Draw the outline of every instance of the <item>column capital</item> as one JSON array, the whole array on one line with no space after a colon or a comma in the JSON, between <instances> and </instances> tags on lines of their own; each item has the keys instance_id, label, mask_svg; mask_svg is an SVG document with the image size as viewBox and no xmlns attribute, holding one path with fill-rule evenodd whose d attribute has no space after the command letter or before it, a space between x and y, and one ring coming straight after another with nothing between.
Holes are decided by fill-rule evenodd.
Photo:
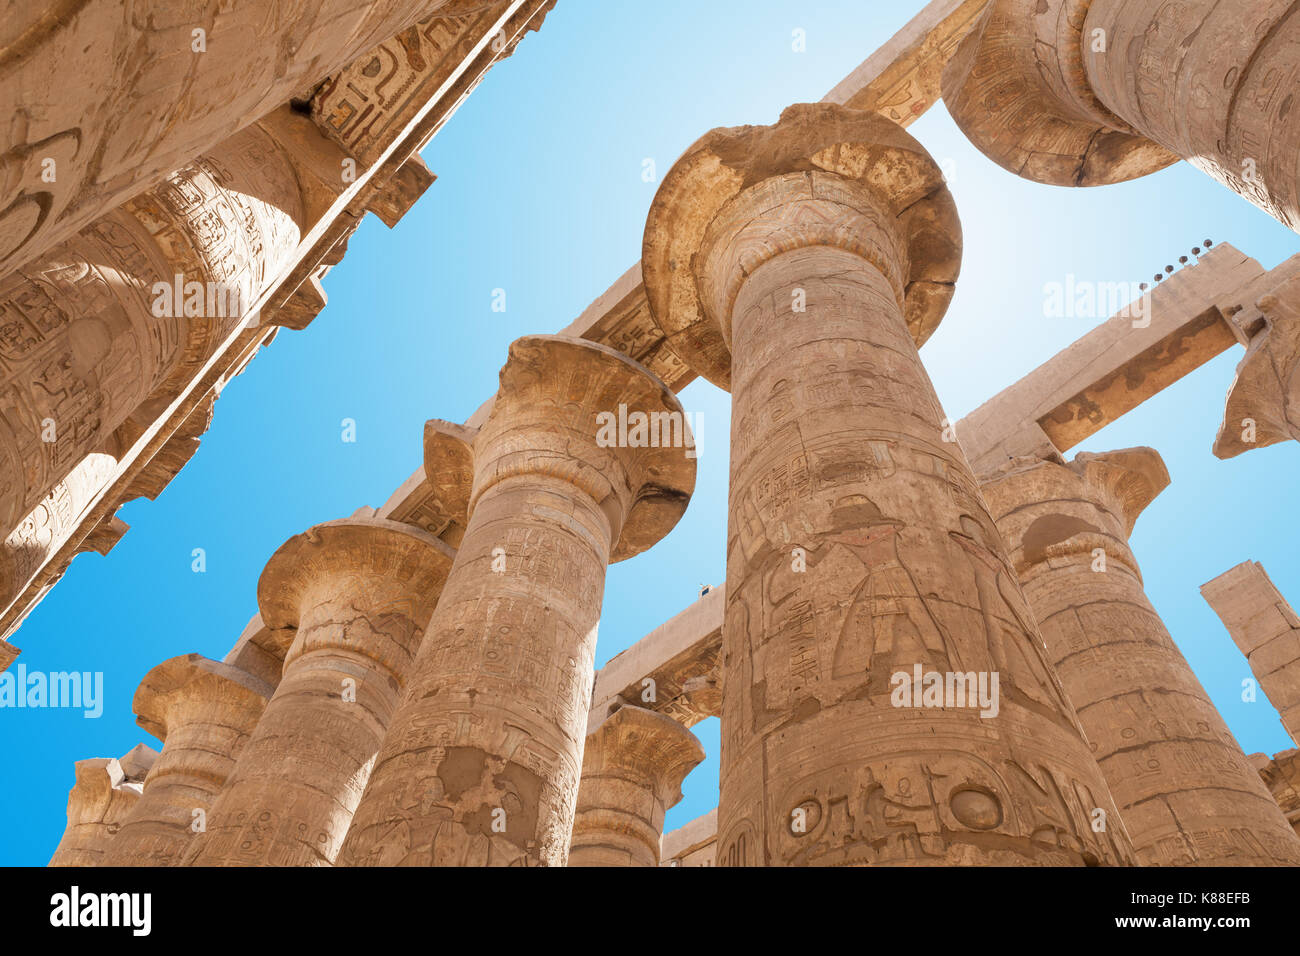
<instances>
[{"instance_id":1,"label":"column capital","mask_svg":"<svg viewBox=\"0 0 1300 956\"><path fill-rule=\"evenodd\" d=\"M1092 38L1083 34L1088 4L1082 0L992 0L945 68L942 80L943 101L957 125L977 148L1001 167L1032 181L1061 186L1091 186L1123 182L1158 171L1180 159L1143 136L1100 102L1090 85L1084 63L1085 46ZM1117 38L1105 36L1104 43L1115 43Z\"/></svg>"},{"instance_id":2,"label":"column capital","mask_svg":"<svg viewBox=\"0 0 1300 956\"><path fill-rule=\"evenodd\" d=\"M488 487L527 474L543 474L565 480L589 494L611 521L610 562L620 561L646 550L671 531L684 512L695 483L694 439L677 395L645 367L609 346L560 335L537 335L515 340L500 374L500 386L487 421L476 430L431 420L425 427L425 470L446 510L470 515ZM643 439L634 436L632 416L640 414L646 422ZM471 469L473 476L469 489L464 480Z\"/></svg>"},{"instance_id":3,"label":"column capital","mask_svg":"<svg viewBox=\"0 0 1300 956\"><path fill-rule=\"evenodd\" d=\"M233 666L192 653L165 660L148 672L134 695L133 708L138 726L164 742L174 728L194 721L213 719L213 710L219 708L231 715L240 718L239 723L251 732L273 691L269 684Z\"/></svg>"},{"instance_id":4,"label":"column capital","mask_svg":"<svg viewBox=\"0 0 1300 956\"><path fill-rule=\"evenodd\" d=\"M681 784L687 774L706 757L702 746L693 733L669 716L628 704L601 720L592 720L585 744L569 860L571 866L658 866L660 859L663 823L666 810L681 800Z\"/></svg>"},{"instance_id":5,"label":"column capital","mask_svg":"<svg viewBox=\"0 0 1300 956\"><path fill-rule=\"evenodd\" d=\"M1160 454L1147 446L1100 453L1079 453L1068 463L1032 458L1017 458L998 469L980 477L980 487L995 521L1007 540L1010 555L1018 573L1025 579L1035 565L1092 553L1099 546L1141 576L1127 544L1138 516L1171 481Z\"/></svg>"},{"instance_id":6,"label":"column capital","mask_svg":"<svg viewBox=\"0 0 1300 956\"><path fill-rule=\"evenodd\" d=\"M1300 276L1287 281L1258 301L1257 305L1264 319L1264 327L1253 335L1241 360L1226 400L1224 417L1212 448L1217 458L1228 459L1251 449L1265 447L1286 440L1300 440Z\"/></svg>"},{"instance_id":7,"label":"column capital","mask_svg":"<svg viewBox=\"0 0 1300 956\"><path fill-rule=\"evenodd\" d=\"M455 556L454 550L436 536L411 525L380 518L349 518L321 523L287 540L271 557L260 576L257 589L259 607L263 623L286 649L293 643L304 609L336 593L344 582L364 578L375 610L387 607L422 628L430 617ZM354 650L380 658L391 658L384 648L363 640L356 643ZM363 636L383 634L379 628L363 620L370 627ZM415 652L412 647L394 649L404 658Z\"/></svg>"},{"instance_id":8,"label":"column capital","mask_svg":"<svg viewBox=\"0 0 1300 956\"><path fill-rule=\"evenodd\" d=\"M694 143L666 174L648 214L643 243L642 270L651 313L673 350L698 373L721 387L730 389L730 310L745 275L778 254L810 246L833 246L867 259L890 280L915 342L921 345L937 327L951 299L961 257L960 226L955 207L938 165L912 136L880 114L827 104L799 104L786 108L777 124L713 129Z\"/></svg>"},{"instance_id":9,"label":"column capital","mask_svg":"<svg viewBox=\"0 0 1300 956\"><path fill-rule=\"evenodd\" d=\"M653 781L657 797L663 801L665 810L681 800L681 784L690 771L705 759L705 749L692 731L667 715L634 705L624 705L609 715L590 724L584 752L583 774L633 773Z\"/></svg>"}]
</instances>

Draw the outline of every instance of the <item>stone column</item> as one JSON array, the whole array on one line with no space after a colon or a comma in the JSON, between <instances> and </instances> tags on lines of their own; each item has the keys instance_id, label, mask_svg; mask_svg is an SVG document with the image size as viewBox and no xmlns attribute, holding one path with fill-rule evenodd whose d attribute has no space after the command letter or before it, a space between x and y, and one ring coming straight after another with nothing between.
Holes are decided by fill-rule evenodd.
<instances>
[{"instance_id":1,"label":"stone column","mask_svg":"<svg viewBox=\"0 0 1300 956\"><path fill-rule=\"evenodd\" d=\"M1300 229L1300 180L1295 159L1300 152L1300 128L1293 113L1300 54L1300 18L1291 0L1181 0L1177 3L1147 0L993 0L945 69L942 86L946 108L974 144L999 165L1031 180L1058 185L1083 186L1128 181L1184 158L1296 231Z\"/></svg>"},{"instance_id":2,"label":"stone column","mask_svg":"<svg viewBox=\"0 0 1300 956\"><path fill-rule=\"evenodd\" d=\"M0 277L67 238L112 207L150 187L251 120L266 115L420 19L444 9L451 16L484 4L475 0L321 0L308 6L159 0L146 18L126 15L119 4L77 3L52 13L42 4L26 4L12 8L6 36L22 40L0 66L0 114L16 118L0 152Z\"/></svg>"},{"instance_id":3,"label":"stone column","mask_svg":"<svg viewBox=\"0 0 1300 956\"><path fill-rule=\"evenodd\" d=\"M1143 865L1271 865L1300 863L1300 843L1168 633L1143 590L1142 579L1128 539L1138 515L1169 482L1161 457L1149 447L1100 454L1079 453L1069 465L1035 459L1016 459L981 482L986 500L1006 539L1027 600L1042 629L1050 659L1074 705Z\"/></svg>"},{"instance_id":4,"label":"stone column","mask_svg":"<svg viewBox=\"0 0 1300 956\"><path fill-rule=\"evenodd\" d=\"M289 642L281 682L210 813L207 832L194 837L184 857L186 866L331 865L347 830L455 553L433 535L408 525L376 518L352 518L318 525L290 539L270 559L257 585L262 622Z\"/></svg>"},{"instance_id":5,"label":"stone column","mask_svg":"<svg viewBox=\"0 0 1300 956\"><path fill-rule=\"evenodd\" d=\"M75 764L75 783L69 794L67 809L67 828L48 865L52 867L83 867L97 865L105 849L119 831L123 822L137 802L141 794L143 780L158 755L150 748L140 745L122 758L96 758L79 761Z\"/></svg>"},{"instance_id":6,"label":"stone column","mask_svg":"<svg viewBox=\"0 0 1300 956\"><path fill-rule=\"evenodd\" d=\"M587 735L568 866L609 867L658 866L666 810L681 800L681 784L687 774L706 757L702 746L694 734L671 717L628 704L613 712Z\"/></svg>"},{"instance_id":7,"label":"stone column","mask_svg":"<svg viewBox=\"0 0 1300 956\"><path fill-rule=\"evenodd\" d=\"M1200 591L1228 630L1235 644L1247 660L1263 691L1280 716L1282 725L1293 741L1300 743L1300 617L1281 594L1258 562L1248 561L1236 566L1201 586Z\"/></svg>"},{"instance_id":8,"label":"stone column","mask_svg":"<svg viewBox=\"0 0 1300 956\"><path fill-rule=\"evenodd\" d=\"M178 866L187 843L206 823L206 815L258 721L273 688L238 668L193 653L169 659L148 672L137 691L133 703L138 725L164 742L164 747L145 780L142 795L103 854L100 866Z\"/></svg>"},{"instance_id":9,"label":"stone column","mask_svg":"<svg viewBox=\"0 0 1300 956\"><path fill-rule=\"evenodd\" d=\"M1050 667L994 526L956 443L945 439L943 412L916 351L946 311L960 264L960 226L938 166L912 137L880 115L819 104L790 107L775 126L713 130L692 146L666 175L648 216L642 262L650 309L673 349L696 371L733 393L718 845L719 865L1125 863L1133 857L1121 826L1094 833L1089 822L1098 807L1116 818L1108 792ZM951 706L927 706L919 685L937 680Z\"/></svg>"},{"instance_id":10,"label":"stone column","mask_svg":"<svg viewBox=\"0 0 1300 956\"><path fill-rule=\"evenodd\" d=\"M294 260L300 238L308 226L303 197L310 196L275 136L255 123L171 174L162 184L138 195L0 281L0 372L0 391L7 397L0 414L0 527L7 535L89 454L111 459L100 469L108 471L248 315L258 298ZM34 551L61 532L58 527L25 533L21 545Z\"/></svg>"},{"instance_id":11,"label":"stone column","mask_svg":"<svg viewBox=\"0 0 1300 956\"><path fill-rule=\"evenodd\" d=\"M529 336L513 342L491 413L479 432L432 422L426 429L425 469L446 513L455 512L451 500L462 496L468 520L456 560L339 858L348 865L564 865L569 848L592 685L593 654L607 563L640 553L668 532L683 512L694 484L695 466L688 447L671 447L665 431L659 447L647 447L646 430L607 428L611 417L627 425L652 415L684 425L681 407L673 393L640 365L610 347L561 336Z\"/></svg>"},{"instance_id":12,"label":"stone column","mask_svg":"<svg viewBox=\"0 0 1300 956\"><path fill-rule=\"evenodd\" d=\"M1260 299L1257 306L1264 323L1251 337L1226 400L1224 417L1213 447L1214 454L1221 459L1228 459L1251 449L1265 447L1286 440L1300 440L1300 276L1288 280Z\"/></svg>"}]
</instances>

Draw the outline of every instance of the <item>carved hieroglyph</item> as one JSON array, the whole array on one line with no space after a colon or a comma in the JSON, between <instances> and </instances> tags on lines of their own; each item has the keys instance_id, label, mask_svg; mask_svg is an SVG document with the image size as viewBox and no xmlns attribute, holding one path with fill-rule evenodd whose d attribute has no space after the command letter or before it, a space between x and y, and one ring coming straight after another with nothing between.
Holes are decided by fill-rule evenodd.
<instances>
[{"instance_id":1,"label":"carved hieroglyph","mask_svg":"<svg viewBox=\"0 0 1300 956\"><path fill-rule=\"evenodd\" d=\"M237 668L193 653L168 660L150 670L137 690L133 704L139 725L165 743L146 779L141 796L102 855L100 866L177 866L190 839L205 825L206 815L258 721L273 690L270 686Z\"/></svg>"},{"instance_id":2,"label":"carved hieroglyph","mask_svg":"<svg viewBox=\"0 0 1300 956\"><path fill-rule=\"evenodd\" d=\"M1300 744L1300 617L1282 595L1259 563L1248 561L1234 567L1200 587L1202 595L1215 611L1249 664L1268 700L1277 710L1284 728L1294 741Z\"/></svg>"},{"instance_id":3,"label":"carved hieroglyph","mask_svg":"<svg viewBox=\"0 0 1300 956\"><path fill-rule=\"evenodd\" d=\"M141 795L143 781L158 754L144 745L140 745L122 758L100 758L78 761L75 766L75 783L69 794L65 832L48 865L77 867L97 865L106 846L114 838Z\"/></svg>"},{"instance_id":4,"label":"carved hieroglyph","mask_svg":"<svg viewBox=\"0 0 1300 956\"><path fill-rule=\"evenodd\" d=\"M1231 458L1253 448L1265 447L1286 440L1300 440L1300 276L1287 281L1258 301L1258 308L1263 318L1263 327L1252 336L1240 363L1226 401L1224 417L1213 447L1214 454L1221 459Z\"/></svg>"},{"instance_id":5,"label":"carved hieroglyph","mask_svg":"<svg viewBox=\"0 0 1300 956\"><path fill-rule=\"evenodd\" d=\"M282 679L211 812L206 832L195 837L185 854L185 865L330 865L341 845L455 554L447 545L421 530L379 519L354 518L320 524L289 540L270 560L257 586L262 619L274 634L289 642Z\"/></svg>"},{"instance_id":6,"label":"carved hieroglyph","mask_svg":"<svg viewBox=\"0 0 1300 956\"><path fill-rule=\"evenodd\" d=\"M303 222L302 197L292 164L269 134L254 125L229 138L224 143L0 282L0 523L10 531L91 451L119 455L245 317L244 310L293 258Z\"/></svg>"},{"instance_id":7,"label":"carved hieroglyph","mask_svg":"<svg viewBox=\"0 0 1300 956\"><path fill-rule=\"evenodd\" d=\"M663 537L682 515L694 485L695 464L686 447L638 447L630 431L610 444L601 439L598 415L641 412L683 420L682 408L670 390L641 366L608 347L560 336L531 336L513 342L491 414L478 432L433 421L426 430L425 468L448 513L461 509L468 517L457 557L338 861L350 865L564 865L569 848L591 692L594 647L607 563L637 554Z\"/></svg>"},{"instance_id":8,"label":"carved hieroglyph","mask_svg":"<svg viewBox=\"0 0 1300 956\"><path fill-rule=\"evenodd\" d=\"M1175 644L1144 592L1140 571L1127 541L1138 516L1170 480L1159 454L1147 447L1100 454L1081 453L1068 465L1034 459L1018 459L983 479L980 486L1006 540L1030 606L1042 630L1050 658L1076 710L1138 854L1144 865L1300 865L1300 843Z\"/></svg>"},{"instance_id":9,"label":"carved hieroglyph","mask_svg":"<svg viewBox=\"0 0 1300 956\"><path fill-rule=\"evenodd\" d=\"M569 866L658 866L666 810L681 800L681 784L687 774L705 758L705 751L695 735L671 717L629 704L603 719L586 738L569 861Z\"/></svg>"},{"instance_id":10,"label":"carved hieroglyph","mask_svg":"<svg viewBox=\"0 0 1300 956\"><path fill-rule=\"evenodd\" d=\"M1049 663L995 528L955 441L944 441L943 413L916 351L946 310L960 266L960 232L956 211L937 165L911 136L879 115L824 104L790 107L776 126L714 130L691 147L666 176L648 215L642 262L651 309L675 350L701 374L732 389L732 431L718 856L719 865L1126 863L1132 849ZM971 701L947 708L894 706L897 673L910 689L916 670L1000 680L995 716ZM1105 833L1090 826L1098 808L1112 821Z\"/></svg>"},{"instance_id":11,"label":"carved hieroglyph","mask_svg":"<svg viewBox=\"0 0 1300 956\"><path fill-rule=\"evenodd\" d=\"M461 12L490 6L485 0L319 0L310 4L187 2L160 0L144 15L132 7L109 3L63 4L55 15L43 4L13 4L6 12L4 60L0 62L0 112L7 124L0 145L0 277L35 258L123 201L152 186L253 119L264 116L419 19L437 12Z\"/></svg>"},{"instance_id":12,"label":"carved hieroglyph","mask_svg":"<svg viewBox=\"0 0 1300 956\"><path fill-rule=\"evenodd\" d=\"M1292 0L1001 0L994 0L945 69L943 89L947 109L972 142L999 165L1034 181L1078 187L1117 182L1148 174L1182 157L1293 229L1300 230L1300 127L1295 114L1300 64L1300 14Z\"/></svg>"}]
</instances>

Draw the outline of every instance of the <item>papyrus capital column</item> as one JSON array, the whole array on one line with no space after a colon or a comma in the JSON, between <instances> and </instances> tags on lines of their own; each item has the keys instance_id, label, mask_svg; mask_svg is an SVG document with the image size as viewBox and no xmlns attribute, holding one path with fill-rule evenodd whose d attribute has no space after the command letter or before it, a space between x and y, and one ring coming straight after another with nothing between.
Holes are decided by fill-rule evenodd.
<instances>
[{"instance_id":1,"label":"papyrus capital column","mask_svg":"<svg viewBox=\"0 0 1300 956\"><path fill-rule=\"evenodd\" d=\"M207 831L194 838L185 855L186 866L331 865L340 847L455 554L432 534L408 525L376 518L352 518L320 524L290 539L271 557L258 582L258 605L264 625L289 642L280 683L209 816Z\"/></svg>"},{"instance_id":2,"label":"papyrus capital column","mask_svg":"<svg viewBox=\"0 0 1300 956\"><path fill-rule=\"evenodd\" d=\"M1040 625L1049 656L1075 708L1142 863L1149 865L1270 865L1300 863L1299 842L1149 602L1128 538L1139 515L1170 481L1163 462L1152 448L1135 448L1101 454L1080 453L1069 464L1018 458L982 480L981 488L1009 548L1026 597Z\"/></svg>"},{"instance_id":3,"label":"papyrus capital column","mask_svg":"<svg viewBox=\"0 0 1300 956\"><path fill-rule=\"evenodd\" d=\"M1257 306L1264 323L1251 337L1227 397L1224 417L1213 447L1214 454L1221 459L1231 458L1253 448L1261 448L1286 440L1300 440L1300 276L1287 281L1260 299Z\"/></svg>"},{"instance_id":4,"label":"papyrus capital column","mask_svg":"<svg viewBox=\"0 0 1300 956\"><path fill-rule=\"evenodd\" d=\"M205 821L207 813L259 719L273 690L270 686L235 667L192 653L167 660L150 671L137 690L133 705L138 724L165 744L144 782L142 795L103 854L100 866L177 866L187 844Z\"/></svg>"},{"instance_id":5,"label":"papyrus capital column","mask_svg":"<svg viewBox=\"0 0 1300 956\"><path fill-rule=\"evenodd\" d=\"M692 146L666 175L647 217L642 266L651 312L673 348L694 370L733 392L726 617L723 630L721 791L718 812L718 862L722 865L1120 863L1132 858L1121 826L1099 835L1088 824L1094 808L1111 809L1110 797L1049 666L998 537L958 446L944 440L943 412L916 350L943 317L959 270L961 243L957 214L939 168L916 140L880 115L821 104L789 107L775 126L713 130ZM980 680L996 706L928 707L895 705L896 674L911 687L914 670Z\"/></svg>"},{"instance_id":6,"label":"papyrus capital column","mask_svg":"<svg viewBox=\"0 0 1300 956\"><path fill-rule=\"evenodd\" d=\"M685 509L696 473L688 439L676 447L601 438L600 415L659 415L685 426L681 405L667 387L636 362L605 346L561 336L529 336L513 342L490 415L479 431L432 421L426 429L425 469L446 513L455 513L461 501L469 518L449 578L338 861L350 865L564 865L570 843L591 691L594 648L607 563L637 554L668 533Z\"/></svg>"},{"instance_id":7,"label":"papyrus capital column","mask_svg":"<svg viewBox=\"0 0 1300 956\"><path fill-rule=\"evenodd\" d=\"M942 96L952 117L977 147L1002 167L1036 182L1083 187L1130 180L1184 158L1293 229L1300 230L1300 180L1294 159L1300 151L1300 130L1293 113L1300 58L1300 18L1290 0L1179 0L993 0L944 71Z\"/></svg>"},{"instance_id":8,"label":"papyrus capital column","mask_svg":"<svg viewBox=\"0 0 1300 956\"><path fill-rule=\"evenodd\" d=\"M94 758L75 762L75 783L69 793L67 809L67 828L48 865L55 866L93 866L98 864L105 848L117 834L124 820L134 807L141 794L143 779L158 754L142 745L121 758Z\"/></svg>"},{"instance_id":9,"label":"papyrus capital column","mask_svg":"<svg viewBox=\"0 0 1300 956\"><path fill-rule=\"evenodd\" d=\"M706 757L702 745L691 731L669 716L627 704L600 722L586 738L569 861L569 866L658 866L666 810L681 800L681 781Z\"/></svg>"}]
</instances>

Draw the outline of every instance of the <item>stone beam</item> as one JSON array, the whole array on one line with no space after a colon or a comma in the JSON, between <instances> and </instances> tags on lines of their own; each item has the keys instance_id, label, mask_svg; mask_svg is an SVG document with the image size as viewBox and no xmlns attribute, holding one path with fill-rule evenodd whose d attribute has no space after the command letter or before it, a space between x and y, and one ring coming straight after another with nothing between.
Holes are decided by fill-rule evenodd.
<instances>
[{"instance_id":1,"label":"stone beam","mask_svg":"<svg viewBox=\"0 0 1300 956\"><path fill-rule=\"evenodd\" d=\"M1227 628L1234 642L1245 656L1267 697L1278 711L1283 725L1294 741L1300 742L1300 618L1281 594L1258 562L1246 561L1232 568L1200 587L1201 593Z\"/></svg>"},{"instance_id":2,"label":"stone beam","mask_svg":"<svg viewBox=\"0 0 1300 956\"><path fill-rule=\"evenodd\" d=\"M624 704L632 704L667 715L688 727L720 712L721 695L717 680L724 606L724 587L711 589L693 604L611 659L596 673L591 712L593 720L602 719Z\"/></svg>"},{"instance_id":3,"label":"stone beam","mask_svg":"<svg viewBox=\"0 0 1300 956\"><path fill-rule=\"evenodd\" d=\"M856 109L869 109L883 113L896 123L905 126L923 114L941 98L941 79L944 67L987 5L988 0L936 0L929 4L901 30L828 93L822 100Z\"/></svg>"},{"instance_id":4,"label":"stone beam","mask_svg":"<svg viewBox=\"0 0 1300 956\"><path fill-rule=\"evenodd\" d=\"M924 114L939 98L939 76L964 34L986 6L988 0L933 0L892 38L824 96L822 102L878 110L904 128ZM697 375L671 351L651 319L641 275L641 264L637 261L560 333L614 347L648 368L675 391L682 391ZM427 504L429 489L424 483L422 470L417 469L378 511L380 517L414 523L434 533ZM486 404L466 424L477 425L486 413Z\"/></svg>"},{"instance_id":5,"label":"stone beam","mask_svg":"<svg viewBox=\"0 0 1300 956\"><path fill-rule=\"evenodd\" d=\"M717 808L690 821L681 827L664 834L661 841L660 866L714 866L717 832Z\"/></svg>"},{"instance_id":6,"label":"stone beam","mask_svg":"<svg viewBox=\"0 0 1300 956\"><path fill-rule=\"evenodd\" d=\"M977 475L984 473L1015 457L1049 457L1070 449L1160 391L1238 343L1245 343L1260 320L1257 300L1300 270L1300 256L1292 257L1270 272L1226 242L1207 251L1196 263L1179 270L1147 292L1140 304L1127 305L1105 322L964 417L956 426L957 438Z\"/></svg>"}]
</instances>

